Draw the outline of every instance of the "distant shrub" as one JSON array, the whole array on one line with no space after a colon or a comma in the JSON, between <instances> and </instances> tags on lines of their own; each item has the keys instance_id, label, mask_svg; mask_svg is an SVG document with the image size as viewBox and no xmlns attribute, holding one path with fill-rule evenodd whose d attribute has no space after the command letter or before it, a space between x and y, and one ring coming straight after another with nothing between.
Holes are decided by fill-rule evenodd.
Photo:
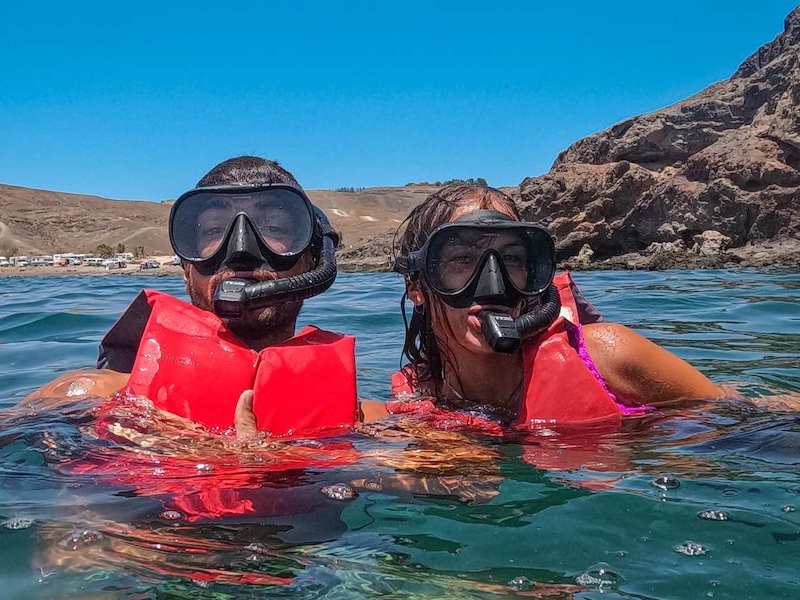
<instances>
[{"instance_id":1,"label":"distant shrub","mask_svg":"<svg viewBox=\"0 0 800 600\"><path fill-rule=\"evenodd\" d=\"M114 252L112 247L106 244L99 244L95 249L94 254L101 258L108 258L112 257Z\"/></svg>"},{"instance_id":2,"label":"distant shrub","mask_svg":"<svg viewBox=\"0 0 800 600\"><path fill-rule=\"evenodd\" d=\"M19 248L15 246L11 246L10 244L6 243L2 243L0 246L0 256L12 257L17 255L19 251Z\"/></svg>"},{"instance_id":3,"label":"distant shrub","mask_svg":"<svg viewBox=\"0 0 800 600\"><path fill-rule=\"evenodd\" d=\"M443 187L451 184L474 185L488 186L487 181L481 177L476 178L469 178L461 179L457 178L443 181L438 181L430 182L424 181L407 183L406 186L420 185L421 186L432 186Z\"/></svg>"}]
</instances>

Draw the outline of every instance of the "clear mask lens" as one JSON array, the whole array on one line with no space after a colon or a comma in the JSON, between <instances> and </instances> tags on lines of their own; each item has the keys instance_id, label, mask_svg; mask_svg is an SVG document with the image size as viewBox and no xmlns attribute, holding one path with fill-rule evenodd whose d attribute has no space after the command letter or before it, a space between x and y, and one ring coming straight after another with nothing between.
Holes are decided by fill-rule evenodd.
<instances>
[{"instance_id":1,"label":"clear mask lens","mask_svg":"<svg viewBox=\"0 0 800 600\"><path fill-rule=\"evenodd\" d=\"M547 234L536 228L487 226L483 227L454 225L437 232L430 242L427 257L427 274L430 285L440 293L453 294L465 289L482 268L490 251L498 258L510 283L521 293L536 293L547 286L552 276L553 261L552 248Z\"/></svg>"},{"instance_id":2,"label":"clear mask lens","mask_svg":"<svg viewBox=\"0 0 800 600\"><path fill-rule=\"evenodd\" d=\"M215 191L193 193L177 206L172 216L172 236L176 252L184 258L199 260L207 259L217 253L227 238L232 225L240 214L244 214L261 240L273 253L283 256L293 256L302 252L309 245L313 232L313 219L309 206L300 194L287 189L275 189L246 193L231 193Z\"/></svg>"}]
</instances>

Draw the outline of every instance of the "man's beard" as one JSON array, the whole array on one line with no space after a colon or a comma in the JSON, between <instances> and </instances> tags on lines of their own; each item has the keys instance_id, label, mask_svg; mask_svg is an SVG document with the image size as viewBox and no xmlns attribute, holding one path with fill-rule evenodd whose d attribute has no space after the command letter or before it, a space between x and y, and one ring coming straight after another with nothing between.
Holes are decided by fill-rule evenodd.
<instances>
[{"instance_id":1,"label":"man's beard","mask_svg":"<svg viewBox=\"0 0 800 600\"><path fill-rule=\"evenodd\" d=\"M248 311L237 317L224 319L226 326L237 336L246 340L255 340L272 335L282 330L288 330L290 336L294 329L295 324L303 302L284 302L279 305Z\"/></svg>"},{"instance_id":2,"label":"man's beard","mask_svg":"<svg viewBox=\"0 0 800 600\"><path fill-rule=\"evenodd\" d=\"M226 327L240 339L257 341L266 338L279 337L283 333L287 339L293 335L296 320L302 305L302 301L284 302L274 306L250 310L237 317L231 318L223 318ZM190 274L186 283L186 288L193 304L199 308L214 313L212 302Z\"/></svg>"}]
</instances>

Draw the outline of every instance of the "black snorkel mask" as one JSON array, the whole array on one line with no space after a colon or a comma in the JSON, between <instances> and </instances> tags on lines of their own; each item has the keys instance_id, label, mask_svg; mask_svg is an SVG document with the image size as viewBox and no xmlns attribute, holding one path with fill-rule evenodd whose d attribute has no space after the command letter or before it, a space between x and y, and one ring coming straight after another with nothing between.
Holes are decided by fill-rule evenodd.
<instances>
[{"instance_id":1,"label":"black snorkel mask","mask_svg":"<svg viewBox=\"0 0 800 600\"><path fill-rule=\"evenodd\" d=\"M237 317L247 310L307 299L323 292L334 282L337 273L335 255L339 240L324 213L312 204L303 191L291 185L278 184L254 186L218 186L194 188L177 199L171 210L169 224L170 241L175 252L184 261L192 263L203 275L209 276L223 269L234 271L286 271L295 266L302 255L310 249L316 261L315 269L298 275L267 281L239 278L227 279L218 286L213 299L213 310L220 317Z\"/></svg>"},{"instance_id":2,"label":"black snorkel mask","mask_svg":"<svg viewBox=\"0 0 800 600\"><path fill-rule=\"evenodd\" d=\"M517 221L499 211L481 210L467 215L451 223L444 224L433 231L421 249L397 258L393 270L406 275L420 275L433 293L452 308L465 308L473 304L502 306L512 309L524 303L523 315L515 319L507 314L487 310L480 313L481 331L494 351L508 353L516 351L524 338L538 334L557 318L561 307L558 291L552 284L555 268L555 247L552 237L546 229L535 224Z\"/></svg>"}]
</instances>

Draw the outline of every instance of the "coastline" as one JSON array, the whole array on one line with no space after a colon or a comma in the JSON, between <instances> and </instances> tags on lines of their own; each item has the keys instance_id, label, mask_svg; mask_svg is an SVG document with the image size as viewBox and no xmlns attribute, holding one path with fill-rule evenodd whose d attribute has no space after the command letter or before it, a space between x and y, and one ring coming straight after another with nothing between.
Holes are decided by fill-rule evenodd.
<instances>
[{"instance_id":1,"label":"coastline","mask_svg":"<svg viewBox=\"0 0 800 600\"><path fill-rule=\"evenodd\" d=\"M800 270L800 240L785 239L746 245L711 254L700 254L676 250L669 248L651 253L636 252L594 261L585 255L558 262L558 269L576 271L611 270L643 270L647 271L779 267ZM127 268L108 271L98 267L85 266L51 267L5 267L0 270L0 279L19 277L96 276L152 276L159 277L182 276L184 270L178 265L163 265L157 269L139 270L138 264L131 264ZM387 272L391 270L389 255L345 256L340 259L338 264L340 272Z\"/></svg>"},{"instance_id":2,"label":"coastline","mask_svg":"<svg viewBox=\"0 0 800 600\"><path fill-rule=\"evenodd\" d=\"M183 272L182 267L170 265L161 267L157 269L139 270L138 265L130 265L126 268L107 271L99 267L80 266L60 267L41 266L33 267L3 267L0 271L0 279L7 278L30 277L86 276L157 276L161 277L168 276L180 276Z\"/></svg>"}]
</instances>

